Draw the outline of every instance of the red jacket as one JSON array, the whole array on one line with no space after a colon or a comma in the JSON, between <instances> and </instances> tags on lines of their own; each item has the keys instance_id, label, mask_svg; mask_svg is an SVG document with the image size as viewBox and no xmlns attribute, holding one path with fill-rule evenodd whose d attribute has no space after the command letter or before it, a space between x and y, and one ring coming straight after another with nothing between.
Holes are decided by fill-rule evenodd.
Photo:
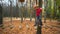
<instances>
[{"instance_id":1,"label":"red jacket","mask_svg":"<svg viewBox=\"0 0 60 34\"><path fill-rule=\"evenodd\" d=\"M36 11L36 16L40 16L40 14L42 11L42 9L41 8L37 8Z\"/></svg>"}]
</instances>

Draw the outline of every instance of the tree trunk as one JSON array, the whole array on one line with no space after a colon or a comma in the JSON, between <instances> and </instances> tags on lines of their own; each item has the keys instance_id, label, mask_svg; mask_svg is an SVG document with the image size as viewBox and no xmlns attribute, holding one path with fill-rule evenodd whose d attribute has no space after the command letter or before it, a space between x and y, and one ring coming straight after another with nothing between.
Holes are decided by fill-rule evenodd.
<instances>
[{"instance_id":1,"label":"tree trunk","mask_svg":"<svg viewBox=\"0 0 60 34\"><path fill-rule=\"evenodd\" d=\"M30 0L30 21L32 21L32 16L31 5L32 5L31 2L33 1Z\"/></svg>"},{"instance_id":2,"label":"tree trunk","mask_svg":"<svg viewBox=\"0 0 60 34\"><path fill-rule=\"evenodd\" d=\"M3 20L2 11L2 6L0 4L0 25L3 24Z\"/></svg>"},{"instance_id":3,"label":"tree trunk","mask_svg":"<svg viewBox=\"0 0 60 34\"><path fill-rule=\"evenodd\" d=\"M43 34L41 33L42 31L41 32L42 27L38 26L37 31L37 33L35 34Z\"/></svg>"},{"instance_id":4,"label":"tree trunk","mask_svg":"<svg viewBox=\"0 0 60 34\"><path fill-rule=\"evenodd\" d=\"M37 30L37 34L41 34L42 30L41 32L42 26L39 26L40 25L42 24L40 24L38 25ZM42 7L42 0L39 0L39 7ZM41 17L42 17L42 13L41 12ZM41 19L42 19L42 18L41 18Z\"/></svg>"},{"instance_id":5,"label":"tree trunk","mask_svg":"<svg viewBox=\"0 0 60 34\"><path fill-rule=\"evenodd\" d=\"M23 21L23 3L20 4L22 4L21 13L21 24Z\"/></svg>"}]
</instances>

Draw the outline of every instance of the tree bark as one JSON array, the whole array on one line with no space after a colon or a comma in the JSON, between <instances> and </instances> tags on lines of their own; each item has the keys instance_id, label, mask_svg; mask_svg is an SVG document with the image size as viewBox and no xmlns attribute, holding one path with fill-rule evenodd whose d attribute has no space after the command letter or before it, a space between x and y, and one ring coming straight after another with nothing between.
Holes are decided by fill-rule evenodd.
<instances>
[{"instance_id":1,"label":"tree bark","mask_svg":"<svg viewBox=\"0 0 60 34\"><path fill-rule=\"evenodd\" d=\"M2 6L0 4L0 25L3 24L3 20L2 13Z\"/></svg>"},{"instance_id":2,"label":"tree bark","mask_svg":"<svg viewBox=\"0 0 60 34\"><path fill-rule=\"evenodd\" d=\"M41 32L42 26L39 26L40 25L42 24L40 24L38 25L37 29L37 34L43 34L41 33L42 31ZM39 0L39 7L42 7L42 0ZM42 17L42 14L41 12L41 16ZM41 20L43 19L41 18Z\"/></svg>"}]
</instances>

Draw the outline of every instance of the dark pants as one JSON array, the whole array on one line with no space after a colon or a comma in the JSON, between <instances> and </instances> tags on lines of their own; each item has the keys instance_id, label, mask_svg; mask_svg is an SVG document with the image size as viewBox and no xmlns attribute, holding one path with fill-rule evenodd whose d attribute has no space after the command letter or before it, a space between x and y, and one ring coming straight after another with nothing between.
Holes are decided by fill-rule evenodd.
<instances>
[{"instance_id":1,"label":"dark pants","mask_svg":"<svg viewBox=\"0 0 60 34\"><path fill-rule=\"evenodd\" d=\"M42 25L42 21L40 16L37 16L36 19L35 25L38 26L38 25Z\"/></svg>"}]
</instances>

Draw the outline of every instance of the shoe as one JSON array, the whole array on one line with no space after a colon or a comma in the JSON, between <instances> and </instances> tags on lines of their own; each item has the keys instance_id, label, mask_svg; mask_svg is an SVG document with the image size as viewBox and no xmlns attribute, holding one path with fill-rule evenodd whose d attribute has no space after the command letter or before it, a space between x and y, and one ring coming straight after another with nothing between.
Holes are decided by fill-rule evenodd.
<instances>
[{"instance_id":1,"label":"shoe","mask_svg":"<svg viewBox=\"0 0 60 34\"><path fill-rule=\"evenodd\" d=\"M41 26L43 25L38 25Z\"/></svg>"}]
</instances>

